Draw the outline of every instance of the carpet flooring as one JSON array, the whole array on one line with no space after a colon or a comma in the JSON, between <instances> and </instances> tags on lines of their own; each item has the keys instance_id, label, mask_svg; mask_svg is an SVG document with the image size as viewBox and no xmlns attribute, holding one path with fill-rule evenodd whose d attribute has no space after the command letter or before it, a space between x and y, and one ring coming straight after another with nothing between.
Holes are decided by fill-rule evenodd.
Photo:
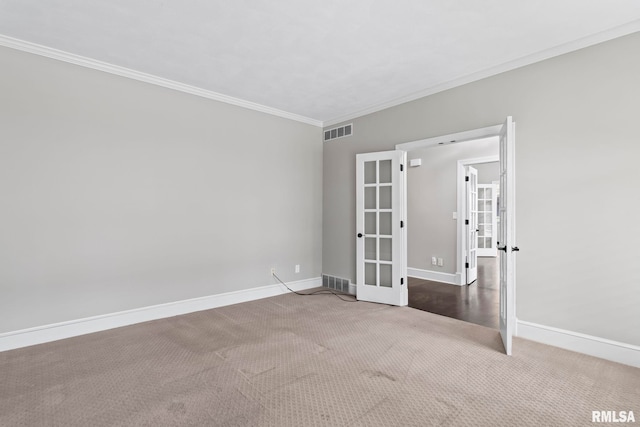
<instances>
[{"instance_id":1,"label":"carpet flooring","mask_svg":"<svg viewBox=\"0 0 640 427\"><path fill-rule=\"evenodd\" d=\"M632 411L640 418L640 369L619 364L516 338L513 357L504 356L497 330L417 310L360 302L344 302L331 295L301 297L291 294L145 323L0 353L0 426L465 426L591 426L591 410Z\"/></svg>"}]
</instances>

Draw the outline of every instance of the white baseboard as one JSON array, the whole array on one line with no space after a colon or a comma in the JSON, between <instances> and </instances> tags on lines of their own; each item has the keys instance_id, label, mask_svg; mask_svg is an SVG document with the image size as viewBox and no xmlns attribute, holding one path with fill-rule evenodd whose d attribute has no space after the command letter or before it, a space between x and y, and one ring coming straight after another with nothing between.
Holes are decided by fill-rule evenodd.
<instances>
[{"instance_id":1,"label":"white baseboard","mask_svg":"<svg viewBox=\"0 0 640 427\"><path fill-rule=\"evenodd\" d=\"M357 295L357 285L353 283L350 282L349 285L349 294L352 295Z\"/></svg>"},{"instance_id":2,"label":"white baseboard","mask_svg":"<svg viewBox=\"0 0 640 427\"><path fill-rule=\"evenodd\" d=\"M460 285L460 281L456 274L446 273L437 272L437 271L426 270L408 267L407 270L407 275L411 277L434 281L456 285Z\"/></svg>"},{"instance_id":3,"label":"white baseboard","mask_svg":"<svg viewBox=\"0 0 640 427\"><path fill-rule=\"evenodd\" d=\"M280 284L274 284L255 288L167 303L69 321L35 327L0 334L0 351L4 351L72 337L110 329L153 320L185 314L284 294L290 292ZM292 290L299 291L322 286L321 277L287 283Z\"/></svg>"},{"instance_id":4,"label":"white baseboard","mask_svg":"<svg viewBox=\"0 0 640 427\"><path fill-rule=\"evenodd\" d=\"M640 368L640 346L628 344L588 335L524 321L517 320L517 336L534 341L597 357L608 360Z\"/></svg>"}]
</instances>

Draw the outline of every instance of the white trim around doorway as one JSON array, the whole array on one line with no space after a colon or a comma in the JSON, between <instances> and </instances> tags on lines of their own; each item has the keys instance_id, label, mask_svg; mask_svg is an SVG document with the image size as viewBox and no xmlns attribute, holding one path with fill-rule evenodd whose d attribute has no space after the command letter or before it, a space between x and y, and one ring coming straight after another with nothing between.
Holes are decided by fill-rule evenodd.
<instances>
[{"instance_id":1,"label":"white trim around doorway","mask_svg":"<svg viewBox=\"0 0 640 427\"><path fill-rule=\"evenodd\" d=\"M499 137L502 152L503 138L506 132L507 137L506 141L510 155L513 156L514 145L515 141L514 132L515 123L509 115L504 124L497 125L419 140L395 145L395 149L405 152L440 145L479 140L495 137ZM516 329L515 314L515 265L504 283L501 272L501 296L505 289L511 293L508 300L509 305L505 306L501 298L500 308L501 312L508 309L507 327L504 331L501 324L500 332L503 338L506 354L511 355L511 331ZM512 158L508 158L510 162L509 169L510 179L509 184L510 188L515 188L515 166ZM462 203L458 199L458 239L461 239L460 227L462 215L460 215ZM507 218L515 219L514 204L509 208ZM405 256L402 261L406 272L407 257ZM457 272L462 272L461 264L458 262ZM500 161L500 153L495 159L491 156L486 157ZM408 231L409 223L404 229L404 234ZM466 278L461 283L466 283ZM515 196L515 192L510 198ZM460 168L460 162L457 167Z\"/></svg>"}]
</instances>

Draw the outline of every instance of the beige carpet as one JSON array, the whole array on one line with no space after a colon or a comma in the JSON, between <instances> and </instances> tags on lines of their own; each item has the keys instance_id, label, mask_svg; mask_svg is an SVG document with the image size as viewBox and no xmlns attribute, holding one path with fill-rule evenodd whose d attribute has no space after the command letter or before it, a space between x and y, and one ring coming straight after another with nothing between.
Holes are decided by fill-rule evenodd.
<instances>
[{"instance_id":1,"label":"beige carpet","mask_svg":"<svg viewBox=\"0 0 640 427\"><path fill-rule=\"evenodd\" d=\"M292 294L131 326L41 345L0 353L0 426L190 426L311 426L394 426L591 426L591 410L632 410L640 419L640 370L516 338L513 358L503 355L498 331L413 309L365 303L346 303L331 295L303 297Z\"/></svg>"}]
</instances>

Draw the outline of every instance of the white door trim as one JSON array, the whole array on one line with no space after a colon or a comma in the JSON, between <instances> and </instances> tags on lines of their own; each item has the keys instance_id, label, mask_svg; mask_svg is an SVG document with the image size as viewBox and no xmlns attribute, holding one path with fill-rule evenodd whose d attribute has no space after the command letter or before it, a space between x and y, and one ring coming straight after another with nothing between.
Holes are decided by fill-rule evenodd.
<instances>
[{"instance_id":1,"label":"white door trim","mask_svg":"<svg viewBox=\"0 0 640 427\"><path fill-rule=\"evenodd\" d=\"M484 139L490 137L500 137L503 127L503 123L500 124L478 129L455 133L399 144L395 146L396 150L408 151L425 148L433 146L458 142ZM509 328L515 329L515 294L516 290L514 281L512 290L513 294L513 301L510 302L512 312L508 319ZM460 197L458 197L458 244L460 245L463 234L460 231L460 224L461 212L465 212L460 209ZM510 161L512 177L515 177L515 163ZM457 267L459 273L465 270L461 268L460 260ZM515 204L513 204L512 214L515 221ZM511 121L511 117L507 117L507 123L516 123ZM459 283L465 283L466 277L464 277ZM487 161L496 161L495 157L489 156L495 159ZM509 348L506 352L510 353ZM499 162L499 154L497 159ZM458 168L460 171L460 164Z\"/></svg>"},{"instance_id":2,"label":"white door trim","mask_svg":"<svg viewBox=\"0 0 640 427\"><path fill-rule=\"evenodd\" d=\"M499 136L503 125L500 124L483 128L466 131L444 135L398 144L395 147L396 150L408 151L425 148L433 146L482 139L492 137Z\"/></svg>"}]
</instances>

